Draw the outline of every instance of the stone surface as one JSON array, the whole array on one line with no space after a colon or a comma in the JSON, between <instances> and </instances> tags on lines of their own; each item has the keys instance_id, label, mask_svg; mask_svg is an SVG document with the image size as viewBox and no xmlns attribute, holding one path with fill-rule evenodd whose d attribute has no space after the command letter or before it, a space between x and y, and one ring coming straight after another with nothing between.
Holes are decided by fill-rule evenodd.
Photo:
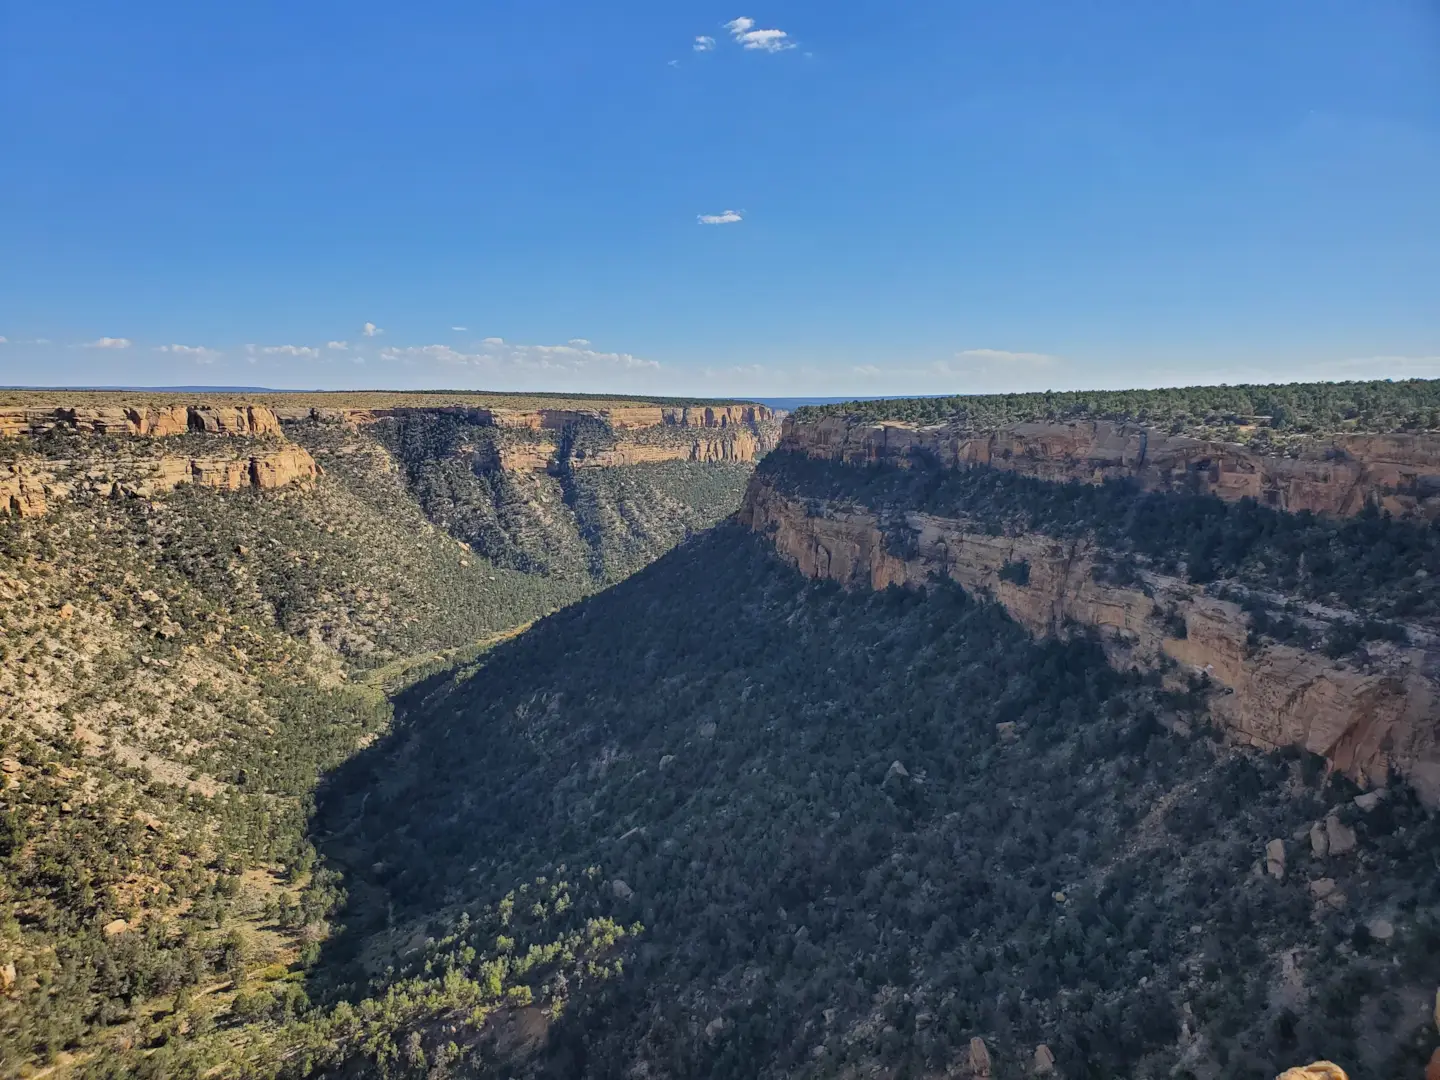
<instances>
[{"instance_id":1,"label":"stone surface","mask_svg":"<svg viewBox=\"0 0 1440 1080\"><path fill-rule=\"evenodd\" d=\"M1284 880L1286 866L1286 857L1284 841L1280 839L1272 839L1266 846L1266 868L1268 873L1277 880Z\"/></svg>"},{"instance_id":2,"label":"stone surface","mask_svg":"<svg viewBox=\"0 0 1440 1080\"><path fill-rule=\"evenodd\" d=\"M1378 788L1372 791L1357 796L1353 801L1357 808L1367 813L1372 811L1387 797L1387 788Z\"/></svg>"},{"instance_id":3,"label":"stone surface","mask_svg":"<svg viewBox=\"0 0 1440 1080\"><path fill-rule=\"evenodd\" d=\"M971 1075L977 1078L987 1078L991 1076L991 1061L988 1049L983 1039L977 1036L971 1038L969 1045L968 1062Z\"/></svg>"},{"instance_id":4,"label":"stone surface","mask_svg":"<svg viewBox=\"0 0 1440 1080\"><path fill-rule=\"evenodd\" d=\"M1357 842L1357 837L1355 831L1341 822L1337 815L1333 814L1327 816L1325 824L1325 830L1328 842L1328 851L1331 856L1337 856L1349 853L1355 849Z\"/></svg>"},{"instance_id":5,"label":"stone surface","mask_svg":"<svg viewBox=\"0 0 1440 1080\"><path fill-rule=\"evenodd\" d=\"M1348 1080L1347 1073L1339 1066L1329 1061L1320 1061L1301 1067L1289 1069L1277 1076L1276 1080Z\"/></svg>"},{"instance_id":6,"label":"stone surface","mask_svg":"<svg viewBox=\"0 0 1440 1080\"><path fill-rule=\"evenodd\" d=\"M1312 851L1315 856L1323 858L1327 855L1329 850L1328 835L1323 825L1317 822L1310 827L1309 836Z\"/></svg>"},{"instance_id":7,"label":"stone surface","mask_svg":"<svg viewBox=\"0 0 1440 1080\"><path fill-rule=\"evenodd\" d=\"M1033 1057L1032 1068L1033 1074L1037 1076L1049 1076L1055 1073L1055 1058L1053 1053L1047 1045L1042 1043L1037 1046Z\"/></svg>"}]
</instances>

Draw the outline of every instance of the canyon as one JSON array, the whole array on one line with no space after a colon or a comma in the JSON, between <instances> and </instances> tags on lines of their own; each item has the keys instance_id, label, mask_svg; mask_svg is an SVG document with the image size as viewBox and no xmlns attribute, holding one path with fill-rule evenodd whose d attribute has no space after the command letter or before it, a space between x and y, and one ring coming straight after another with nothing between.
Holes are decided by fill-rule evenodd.
<instances>
[{"instance_id":1,"label":"canyon","mask_svg":"<svg viewBox=\"0 0 1440 1080\"><path fill-rule=\"evenodd\" d=\"M1097 632L1117 667L1164 670L1213 683L1212 713L1237 741L1267 749L1298 745L1367 787L1384 786L1392 773L1407 779L1427 804L1440 807L1440 638L1427 626L1406 626L1403 643L1387 642L1369 649L1363 663L1334 659L1314 649L1254 639L1242 606L1177 576L1141 569L1135 582L1120 586L1105 579L1105 552L1092 539L1001 531L977 522L912 511L886 516L844 500L808 499L777 491L761 473L752 482L739 517L804 574L854 587L924 586L938 575L1002 604L1012 617L1037 635L1064 635L1079 627ZM1212 494L1228 500L1251 497L1282 509L1344 515L1377 505L1400 516L1434 512L1427 493L1440 478L1435 436L1387 436L1332 440L1297 458L1268 457L1237 446L1220 447L1097 422L1018 425L982 436L885 424L859 425L828 417L814 425L786 420L779 451L863 468L885 465L919 469L996 469L1057 482L1129 479L1147 490Z\"/></svg>"}]
</instances>

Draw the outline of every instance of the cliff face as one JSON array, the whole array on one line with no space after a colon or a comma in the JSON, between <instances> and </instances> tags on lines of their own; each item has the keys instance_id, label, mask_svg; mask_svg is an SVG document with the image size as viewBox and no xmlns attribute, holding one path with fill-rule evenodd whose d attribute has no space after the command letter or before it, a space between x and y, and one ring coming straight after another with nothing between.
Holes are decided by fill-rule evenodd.
<instances>
[{"instance_id":1,"label":"cliff face","mask_svg":"<svg viewBox=\"0 0 1440 1080\"><path fill-rule=\"evenodd\" d=\"M164 437L191 432L240 436L281 435L280 421L273 409L256 405L224 406L180 404L166 407L126 407L122 406L11 408L0 408L0 437L35 436L57 429L89 434Z\"/></svg>"},{"instance_id":2,"label":"cliff face","mask_svg":"<svg viewBox=\"0 0 1440 1080\"><path fill-rule=\"evenodd\" d=\"M163 456L148 458L98 458L81 461L58 459L0 466L0 514L34 518L45 514L50 507L82 490L104 496L121 494L150 499L186 484L231 491L249 487L266 490L315 481L320 470L308 451L296 446L285 446L277 450L241 457L205 457Z\"/></svg>"},{"instance_id":3,"label":"cliff face","mask_svg":"<svg viewBox=\"0 0 1440 1080\"><path fill-rule=\"evenodd\" d=\"M548 409L528 410L497 408L473 408L461 406L397 407L370 409L332 409L319 406L276 409L276 415L284 422L310 420L359 427L391 418L426 415L449 415L478 424L535 431L558 431L575 422L590 419L601 420L616 431L661 427L721 429L756 425L775 419L773 411L762 405L696 406L663 406L635 405L586 410L568 409Z\"/></svg>"},{"instance_id":4,"label":"cliff face","mask_svg":"<svg viewBox=\"0 0 1440 1080\"><path fill-rule=\"evenodd\" d=\"M916 513L906 514L904 542L889 545L881 521L871 511L815 505L780 494L755 477L740 515L741 522L770 537L777 551L807 576L834 580L848 586L880 589L892 584L923 586L935 575L947 577L973 593L992 596L1035 634L1062 634L1069 623L1097 629L1113 662L1122 667L1148 668L1171 659L1185 672L1204 673L1224 690L1212 701L1212 711L1240 741L1267 748L1296 744L1320 754L1362 784L1383 784L1391 768L1407 777L1430 805L1440 805L1440 648L1423 632L1411 633L1412 644L1378 649L1366 671L1331 660L1321 653L1278 644L1250 647L1246 618L1238 605L1215 598L1181 579L1145 572L1142 587L1120 587L1095 580L1096 550L1087 540L1057 540L1039 535L995 536L960 521ZM1023 584L1001 571L1023 562L1029 575Z\"/></svg>"},{"instance_id":5,"label":"cliff face","mask_svg":"<svg viewBox=\"0 0 1440 1080\"><path fill-rule=\"evenodd\" d=\"M1128 478L1150 491L1211 494L1233 502L1247 496L1268 507L1291 512L1306 510L1334 516L1354 515L1373 503L1397 516L1440 518L1440 436L1432 434L1337 435L1309 444L1296 457L1262 453L1241 445L1177 436L1136 425L1094 421L1014 424L992 432L974 433L953 425L918 427L895 423L867 424L829 417L812 424L786 419L779 446L817 458L846 462L908 464L917 453L947 468L981 464L1043 479L1091 482Z\"/></svg>"}]
</instances>

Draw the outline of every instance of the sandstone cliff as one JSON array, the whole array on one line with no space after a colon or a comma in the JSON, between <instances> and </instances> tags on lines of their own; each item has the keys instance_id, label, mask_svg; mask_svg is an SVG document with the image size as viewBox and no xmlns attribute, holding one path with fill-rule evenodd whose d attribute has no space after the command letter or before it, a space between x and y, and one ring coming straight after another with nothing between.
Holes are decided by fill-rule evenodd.
<instances>
[{"instance_id":1,"label":"sandstone cliff","mask_svg":"<svg viewBox=\"0 0 1440 1080\"><path fill-rule=\"evenodd\" d=\"M0 467L0 514L31 518L45 514L50 507L82 491L104 496L123 495L150 498L189 484L231 491L249 487L266 490L315 481L320 472L309 452L297 446L285 446L272 451L239 457L189 457L173 456L89 459L82 461L46 459Z\"/></svg>"},{"instance_id":2,"label":"sandstone cliff","mask_svg":"<svg viewBox=\"0 0 1440 1080\"><path fill-rule=\"evenodd\" d=\"M1277 644L1251 648L1242 609L1178 578L1144 572L1143 586L1121 587L1095 580L1096 550L1090 542L1034 535L993 536L962 521L911 512L904 517L904 543L887 542L887 527L869 510L810 503L778 493L757 476L753 479L739 520L771 538L778 552L808 576L879 589L892 584L923 586L939 574L975 593L991 596L1036 634L1061 634L1072 623L1098 630L1114 663L1144 669L1173 660L1186 672L1204 673L1221 688L1211 710L1239 740L1267 748L1296 744L1321 755L1362 784L1383 784L1391 768L1406 776L1430 805L1440 805L1440 645L1420 630L1411 634L1412 644L1379 649L1368 671L1333 661L1320 653ZM1027 567L1024 584L1001 571L1023 563Z\"/></svg>"},{"instance_id":3,"label":"sandstone cliff","mask_svg":"<svg viewBox=\"0 0 1440 1080\"><path fill-rule=\"evenodd\" d=\"M779 446L815 457L851 463L908 464L916 455L950 468L980 464L1049 480L1072 480L1095 483L1113 479L1130 478L1146 490L1212 494L1232 502L1246 496L1274 509L1348 516L1373 504L1399 516L1440 518L1440 434L1403 434L1340 435L1314 441L1294 456L1263 453L1245 446L1174 435L1137 425L1095 421L1014 424L990 432L974 432L955 425L919 427L897 423L861 423L829 416L811 424L786 418Z\"/></svg>"},{"instance_id":4,"label":"sandstone cliff","mask_svg":"<svg viewBox=\"0 0 1440 1080\"><path fill-rule=\"evenodd\" d=\"M536 431L557 431L578 420L599 419L617 431L662 427L722 429L755 425L774 419L773 410L761 405L673 406L634 405L592 409L541 409L531 410L458 406L440 406L367 408L281 407L274 411L280 420L286 422L313 420L359 427L395 417L423 415L452 415L478 424Z\"/></svg>"},{"instance_id":5,"label":"sandstone cliff","mask_svg":"<svg viewBox=\"0 0 1440 1080\"><path fill-rule=\"evenodd\" d=\"M280 435L282 427L274 410L258 405L223 406L178 404L166 407L109 406L0 408L0 437L35 436L57 429L89 434L164 437L192 432L242 436Z\"/></svg>"}]
</instances>

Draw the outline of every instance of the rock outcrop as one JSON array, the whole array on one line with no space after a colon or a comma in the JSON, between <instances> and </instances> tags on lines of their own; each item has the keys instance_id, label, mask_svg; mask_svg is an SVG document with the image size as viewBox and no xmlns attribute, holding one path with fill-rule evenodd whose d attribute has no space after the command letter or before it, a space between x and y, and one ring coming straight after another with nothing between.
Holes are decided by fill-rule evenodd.
<instances>
[{"instance_id":1,"label":"rock outcrop","mask_svg":"<svg viewBox=\"0 0 1440 1080\"><path fill-rule=\"evenodd\" d=\"M1440 436L1432 433L1339 435L1313 441L1294 455L1267 454L1242 445L1178 436L1137 425L1095 421L1020 423L981 433L955 425L920 427L898 423L862 423L831 416L811 424L785 419L779 447L815 457L850 463L908 464L918 456L947 468L984 465L1049 480L1092 482L1128 478L1150 491L1208 494L1232 501L1247 497L1278 510L1350 516L1373 504L1401 517L1440 518Z\"/></svg>"},{"instance_id":2,"label":"rock outcrop","mask_svg":"<svg viewBox=\"0 0 1440 1080\"><path fill-rule=\"evenodd\" d=\"M124 435L159 438L192 432L238 436L279 436L282 429L275 411L265 406L253 405L226 406L177 404L172 406L130 407L124 406L0 408L0 437L37 436L56 429L102 435Z\"/></svg>"},{"instance_id":3,"label":"rock outcrop","mask_svg":"<svg viewBox=\"0 0 1440 1080\"><path fill-rule=\"evenodd\" d=\"M36 517L44 515L48 508L43 479L31 471L23 464L0 465L0 516Z\"/></svg>"},{"instance_id":4,"label":"rock outcrop","mask_svg":"<svg viewBox=\"0 0 1440 1080\"><path fill-rule=\"evenodd\" d=\"M186 484L231 491L249 487L267 490L312 482L319 477L319 468L307 450L289 444L273 451L247 456L222 458L166 456L151 458L96 459L79 462L42 460L34 466L15 465L0 473L0 513L24 517L42 516L54 505L82 491L103 496L124 495L150 499ZM62 474L68 476L78 467L84 467L76 478L61 479Z\"/></svg>"},{"instance_id":5,"label":"rock outcrop","mask_svg":"<svg viewBox=\"0 0 1440 1080\"><path fill-rule=\"evenodd\" d=\"M1237 739L1266 749L1298 744L1320 755L1365 786L1383 785L1391 768L1406 776L1430 805L1440 805L1440 652L1423 632L1411 636L1417 644L1377 647L1366 670L1344 665L1316 652L1281 644L1251 645L1244 611L1179 578L1145 572L1134 586L1119 586L1095 579L1096 558L1103 554L1088 539L1062 540L1036 534L997 536L962 521L913 512L905 515L902 543L891 543L899 522L883 523L869 510L808 503L779 493L758 476L752 482L739 520L771 538L776 550L808 576L879 590L891 584L925 587L937 575L1003 604L1013 617L1037 634L1064 634L1071 623L1098 630L1112 661L1122 667L1149 668L1174 663L1181 672L1205 676L1223 692L1213 696L1212 712ZM1024 564L1024 582L1005 570Z\"/></svg>"}]
</instances>

